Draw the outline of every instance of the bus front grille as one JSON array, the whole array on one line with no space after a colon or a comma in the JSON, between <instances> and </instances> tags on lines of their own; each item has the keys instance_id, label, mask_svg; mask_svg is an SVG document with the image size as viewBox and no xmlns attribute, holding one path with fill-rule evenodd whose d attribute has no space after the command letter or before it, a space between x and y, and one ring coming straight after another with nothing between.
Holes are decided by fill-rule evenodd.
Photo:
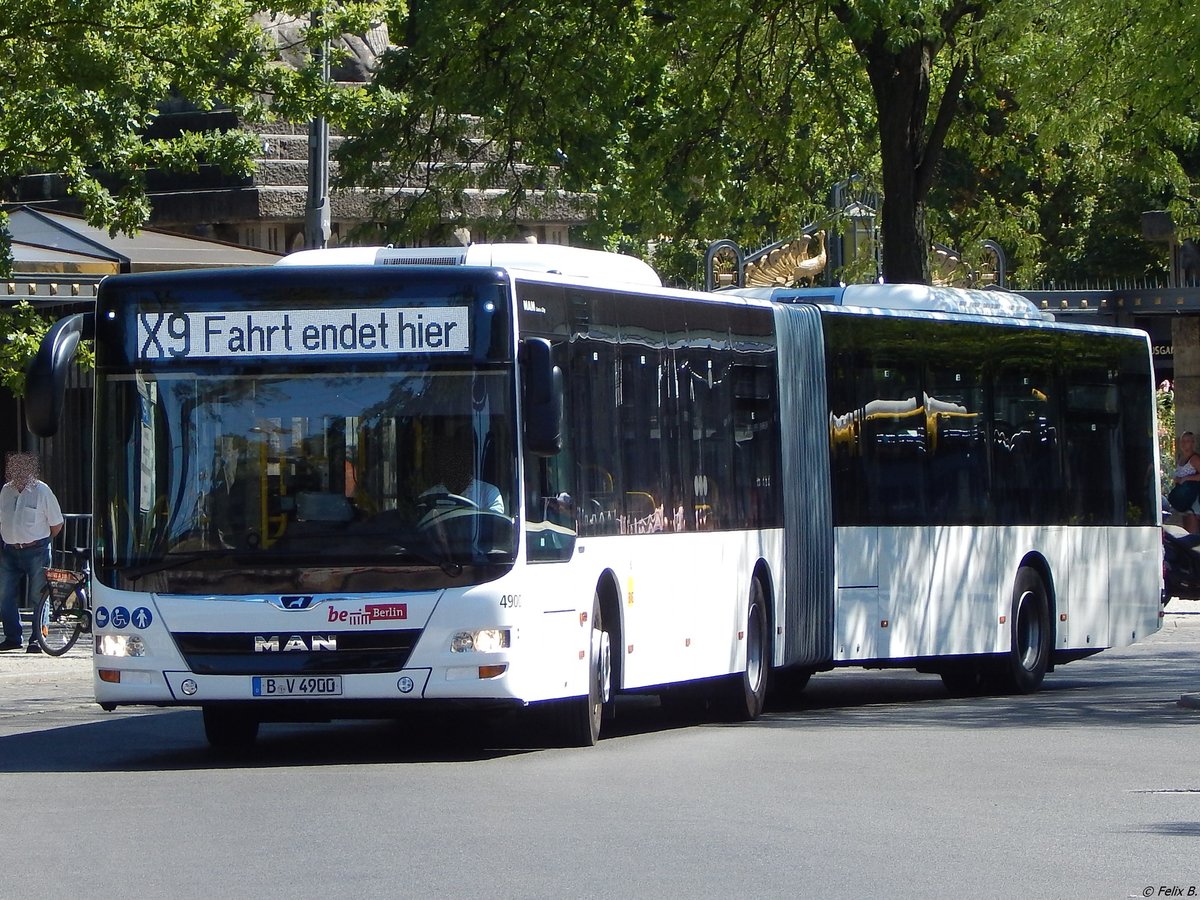
<instances>
[{"instance_id":1,"label":"bus front grille","mask_svg":"<svg viewBox=\"0 0 1200 900\"><path fill-rule=\"evenodd\" d=\"M421 633L421 629L404 629L355 632L301 633L174 633L173 637L190 670L195 674L232 675L354 674L398 671L404 668Z\"/></svg>"}]
</instances>

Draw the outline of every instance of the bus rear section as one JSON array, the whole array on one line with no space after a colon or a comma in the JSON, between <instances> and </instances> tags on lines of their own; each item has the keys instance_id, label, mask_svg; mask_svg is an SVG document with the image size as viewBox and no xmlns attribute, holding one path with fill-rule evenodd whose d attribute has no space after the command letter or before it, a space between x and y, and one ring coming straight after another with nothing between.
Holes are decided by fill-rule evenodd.
<instances>
[{"instance_id":1,"label":"bus rear section","mask_svg":"<svg viewBox=\"0 0 1200 900\"><path fill-rule=\"evenodd\" d=\"M831 599L832 643L825 665L909 666L940 674L953 692L1032 691L1054 666L1144 638L1160 628L1161 552L1153 372L1146 335L1141 332L1057 324L1032 312L1024 316L854 306L850 288L839 304L820 294L827 407L830 503L835 539L835 585ZM870 290L888 296L885 285Z\"/></svg>"}]
</instances>

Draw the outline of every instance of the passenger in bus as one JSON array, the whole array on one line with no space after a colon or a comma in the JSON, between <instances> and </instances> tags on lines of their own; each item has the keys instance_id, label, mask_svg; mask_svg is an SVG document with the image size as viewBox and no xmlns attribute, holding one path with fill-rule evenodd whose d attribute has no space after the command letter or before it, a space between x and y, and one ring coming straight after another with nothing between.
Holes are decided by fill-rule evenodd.
<instances>
[{"instance_id":1,"label":"passenger in bus","mask_svg":"<svg viewBox=\"0 0 1200 900\"><path fill-rule=\"evenodd\" d=\"M449 494L463 497L480 509L505 514L505 503L498 487L490 483L477 478L475 472L473 442L470 438L452 437L436 446L429 469L431 477L436 483L421 494L421 498L432 498L439 494Z\"/></svg>"},{"instance_id":2,"label":"passenger in bus","mask_svg":"<svg viewBox=\"0 0 1200 900\"><path fill-rule=\"evenodd\" d=\"M1181 434L1177 442L1177 464L1174 476L1175 489L1168 496L1168 500L1175 509L1182 514L1182 526L1190 533L1195 534L1200 531L1200 454L1196 450L1195 434L1188 431ZM1181 491L1179 487L1186 484L1194 485L1193 489ZM1185 508L1178 508L1177 503Z\"/></svg>"},{"instance_id":3,"label":"passenger in bus","mask_svg":"<svg viewBox=\"0 0 1200 900\"><path fill-rule=\"evenodd\" d=\"M208 539L225 548L248 545L253 523L258 520L258 500L261 490L261 478L246 440L240 436L224 435L219 441L211 466L210 486L204 498L203 509L208 525Z\"/></svg>"}]
</instances>

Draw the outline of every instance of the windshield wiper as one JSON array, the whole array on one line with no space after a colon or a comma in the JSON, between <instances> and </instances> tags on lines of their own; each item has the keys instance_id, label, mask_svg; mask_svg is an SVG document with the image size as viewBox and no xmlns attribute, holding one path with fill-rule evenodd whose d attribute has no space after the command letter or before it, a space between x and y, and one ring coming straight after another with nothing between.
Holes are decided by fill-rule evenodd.
<instances>
[{"instance_id":1,"label":"windshield wiper","mask_svg":"<svg viewBox=\"0 0 1200 900\"><path fill-rule=\"evenodd\" d=\"M170 555L154 561L130 566L114 566L123 576L131 581L135 581L146 575L205 559L226 558L235 554L235 550L213 550L174 556Z\"/></svg>"},{"instance_id":2,"label":"windshield wiper","mask_svg":"<svg viewBox=\"0 0 1200 900\"><path fill-rule=\"evenodd\" d=\"M463 573L463 565L447 558L439 558L432 554L398 545L392 545L378 551L359 550L355 553L321 558L320 565L350 565L358 563L392 564L404 561L417 561L440 568L449 577L457 577ZM285 551L276 552L265 551L255 559L265 563L285 560L310 565L314 563L313 555Z\"/></svg>"},{"instance_id":3,"label":"windshield wiper","mask_svg":"<svg viewBox=\"0 0 1200 900\"><path fill-rule=\"evenodd\" d=\"M464 566L446 557L439 559L430 554L400 546L399 552L419 560L439 567L448 577L459 577L463 572Z\"/></svg>"}]
</instances>

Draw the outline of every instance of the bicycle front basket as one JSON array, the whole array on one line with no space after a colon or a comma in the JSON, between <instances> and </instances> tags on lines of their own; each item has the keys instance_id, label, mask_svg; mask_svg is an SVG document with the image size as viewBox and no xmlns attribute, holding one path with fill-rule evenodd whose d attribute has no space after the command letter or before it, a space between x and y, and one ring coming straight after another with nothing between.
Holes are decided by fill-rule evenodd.
<instances>
[{"instance_id":1,"label":"bicycle front basket","mask_svg":"<svg viewBox=\"0 0 1200 900\"><path fill-rule=\"evenodd\" d=\"M61 602L67 600L72 594L75 588L83 580L83 573L73 570L53 568L48 568L46 572L47 582L51 596L56 600Z\"/></svg>"}]
</instances>

